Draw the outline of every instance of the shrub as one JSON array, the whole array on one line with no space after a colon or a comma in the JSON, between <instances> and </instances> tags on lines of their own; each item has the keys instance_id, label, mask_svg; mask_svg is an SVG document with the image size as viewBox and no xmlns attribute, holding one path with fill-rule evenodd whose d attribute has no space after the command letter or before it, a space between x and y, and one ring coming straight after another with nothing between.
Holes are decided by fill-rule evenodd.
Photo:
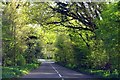
<instances>
[{"instance_id":1,"label":"shrub","mask_svg":"<svg viewBox=\"0 0 120 80\"><path fill-rule=\"evenodd\" d=\"M23 66L16 66L6 67L2 67L2 78L16 78L21 76L25 74L28 74L31 70L39 67L40 63L41 62L35 62L37 63L27 64Z\"/></svg>"}]
</instances>

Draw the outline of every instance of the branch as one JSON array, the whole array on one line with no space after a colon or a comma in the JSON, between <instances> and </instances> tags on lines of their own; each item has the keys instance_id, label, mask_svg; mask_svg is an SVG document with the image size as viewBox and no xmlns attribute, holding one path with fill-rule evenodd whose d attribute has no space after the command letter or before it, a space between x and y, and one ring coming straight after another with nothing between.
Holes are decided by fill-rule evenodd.
<instances>
[{"instance_id":1,"label":"branch","mask_svg":"<svg viewBox=\"0 0 120 80\"><path fill-rule=\"evenodd\" d=\"M49 24L47 25L51 24L60 24L64 22L67 22L74 19L70 19L68 20L62 21L60 21L56 22L58 21L54 22L49 22L45 24Z\"/></svg>"},{"instance_id":2,"label":"branch","mask_svg":"<svg viewBox=\"0 0 120 80\"><path fill-rule=\"evenodd\" d=\"M88 28L78 27L73 26L69 25L67 25L61 24L64 26L68 28L76 29L81 30L87 30L93 32L94 32L94 31Z\"/></svg>"},{"instance_id":3,"label":"branch","mask_svg":"<svg viewBox=\"0 0 120 80\"><path fill-rule=\"evenodd\" d=\"M88 48L90 48L90 46L83 37L82 34L79 34L80 36L83 40Z\"/></svg>"},{"instance_id":4,"label":"branch","mask_svg":"<svg viewBox=\"0 0 120 80\"><path fill-rule=\"evenodd\" d=\"M52 10L63 15L68 16L73 18L71 19L78 20L80 22L82 22L86 27L87 25L87 28L79 27L72 26L70 25L66 25L68 26L64 25L64 26L70 28L82 30L88 30L92 32L95 32L93 31L97 28L95 27L96 25L92 22L91 17L90 18L88 14L83 14L77 10L81 8L77 5L76 9L77 8L75 11L77 11L75 13L70 11L71 10L65 11L63 6L61 10L61 8L59 9L60 8L55 8L51 6L50 7ZM71 21L69 20L65 20L67 21L55 22L51 22L48 24L62 24L63 26L64 22ZM84 6L81 7L86 10L83 10L81 11L85 13L88 9L86 9L84 3L80 4ZM61 7L61 6L60 5L60 7ZM70 8L69 7L69 9L70 9ZM86 16L88 17L85 17Z\"/></svg>"}]
</instances>

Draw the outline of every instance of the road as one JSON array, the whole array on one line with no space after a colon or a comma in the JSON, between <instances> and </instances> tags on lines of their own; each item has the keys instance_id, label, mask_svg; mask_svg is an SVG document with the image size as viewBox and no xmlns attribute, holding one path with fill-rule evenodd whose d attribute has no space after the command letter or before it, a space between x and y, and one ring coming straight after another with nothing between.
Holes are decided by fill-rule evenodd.
<instances>
[{"instance_id":1,"label":"road","mask_svg":"<svg viewBox=\"0 0 120 80\"><path fill-rule=\"evenodd\" d=\"M51 61L42 61L42 63L40 67L39 68L32 71L28 74L22 77L23 78L42 78L39 80L44 80L42 79L47 80L82 80L84 78L86 80L86 79L90 80L92 77L92 80L93 80L94 77L92 76L77 72L66 68L56 64L57 63L55 63Z\"/></svg>"}]
</instances>

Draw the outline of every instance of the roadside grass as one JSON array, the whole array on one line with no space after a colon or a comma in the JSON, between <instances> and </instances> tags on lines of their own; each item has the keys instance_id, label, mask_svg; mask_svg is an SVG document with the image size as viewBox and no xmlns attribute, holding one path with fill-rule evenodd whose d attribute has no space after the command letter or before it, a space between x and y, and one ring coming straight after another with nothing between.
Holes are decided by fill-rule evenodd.
<instances>
[{"instance_id":1,"label":"roadside grass","mask_svg":"<svg viewBox=\"0 0 120 80\"><path fill-rule=\"evenodd\" d=\"M102 78L119 78L120 76L120 74L118 70L117 69L113 71L112 70L111 74L109 70L103 70L91 69L87 69L81 68L79 69L78 70L78 71L83 72L94 75L98 76Z\"/></svg>"},{"instance_id":2,"label":"roadside grass","mask_svg":"<svg viewBox=\"0 0 120 80\"><path fill-rule=\"evenodd\" d=\"M73 70L79 72L83 72L81 73L87 74L92 76L93 75L100 78L120 78L120 71L116 69L115 70L111 72L108 70L94 69L80 68L81 67L77 68L73 67L75 66L68 65L64 65L57 62L56 61L57 64L62 66Z\"/></svg>"},{"instance_id":3,"label":"roadside grass","mask_svg":"<svg viewBox=\"0 0 120 80\"><path fill-rule=\"evenodd\" d=\"M39 67L41 63L33 63L31 64L27 64L23 66L14 66L6 67L2 67L2 76L3 80L5 78L18 78L23 75L28 74L30 71Z\"/></svg>"}]
</instances>

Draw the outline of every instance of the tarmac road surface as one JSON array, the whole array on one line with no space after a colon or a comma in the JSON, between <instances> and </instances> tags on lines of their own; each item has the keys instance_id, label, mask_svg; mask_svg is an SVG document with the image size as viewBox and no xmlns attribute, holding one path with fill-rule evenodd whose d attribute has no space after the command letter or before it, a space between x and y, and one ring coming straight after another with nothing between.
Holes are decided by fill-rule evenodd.
<instances>
[{"instance_id":1,"label":"tarmac road surface","mask_svg":"<svg viewBox=\"0 0 120 80\"><path fill-rule=\"evenodd\" d=\"M42 61L42 63L40 67L39 68L32 71L28 74L22 77L22 78L26 79L24 78L32 78L37 79L38 78L40 80L92 80L96 77L94 77L90 75L88 75L74 71L61 66L57 64L52 61L46 60L48 61L44 60L41 59L40 61Z\"/></svg>"}]
</instances>

